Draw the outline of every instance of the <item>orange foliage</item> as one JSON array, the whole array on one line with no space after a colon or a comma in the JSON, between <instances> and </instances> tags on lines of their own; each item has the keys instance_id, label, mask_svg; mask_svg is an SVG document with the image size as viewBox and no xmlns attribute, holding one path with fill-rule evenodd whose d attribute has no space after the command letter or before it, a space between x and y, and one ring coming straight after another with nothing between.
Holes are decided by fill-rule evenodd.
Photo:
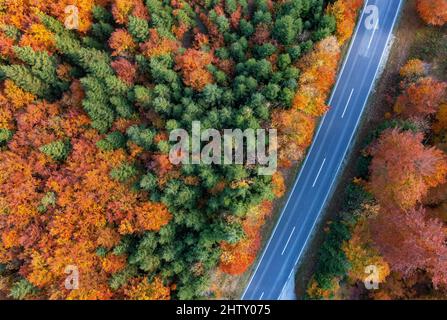
<instances>
[{"instance_id":1,"label":"orange foliage","mask_svg":"<svg viewBox=\"0 0 447 320\"><path fill-rule=\"evenodd\" d=\"M205 67L212 62L212 55L206 52L194 49L187 49L183 54L176 57L176 66L178 70L181 70L183 78L184 83L188 86L190 86L196 90L201 91L205 86L213 81L212 74Z\"/></svg>"},{"instance_id":2,"label":"orange foliage","mask_svg":"<svg viewBox=\"0 0 447 320\"><path fill-rule=\"evenodd\" d=\"M125 288L124 293L127 299L132 300L170 300L170 288L163 285L162 280L157 276L150 284L147 278L138 278L132 279L130 284Z\"/></svg>"},{"instance_id":3,"label":"orange foliage","mask_svg":"<svg viewBox=\"0 0 447 320\"><path fill-rule=\"evenodd\" d=\"M254 207L248 212L247 217L242 223L243 229L245 233L245 238L235 244L231 244L226 242L221 242L222 255L221 253L219 269L224 272L233 275L243 274L254 261L261 245L261 238L260 231L265 222L265 219L271 214L272 208L272 203L268 201L265 201L258 206Z\"/></svg>"},{"instance_id":4,"label":"orange foliage","mask_svg":"<svg viewBox=\"0 0 447 320\"><path fill-rule=\"evenodd\" d=\"M390 273L390 268L388 264L379 253L377 249L373 246L369 232L368 225L366 219L360 219L352 232L351 239L343 243L342 249L351 266L348 273L349 277L352 282L360 281L364 281L365 277L365 268L370 265L373 265L377 267L378 282L380 283L384 282L387 277ZM369 208L363 208L364 211L372 211L376 215L380 207L376 205ZM371 214L370 212L366 214Z\"/></svg>"},{"instance_id":5,"label":"orange foliage","mask_svg":"<svg viewBox=\"0 0 447 320\"><path fill-rule=\"evenodd\" d=\"M305 150L311 143L315 128L315 119L296 109L292 109L290 110L281 110L272 114L272 126L278 130L279 158L279 164L284 167L287 167L290 161L298 161L302 159Z\"/></svg>"},{"instance_id":6,"label":"orange foliage","mask_svg":"<svg viewBox=\"0 0 447 320\"><path fill-rule=\"evenodd\" d=\"M109 0L58 0L60 1L49 2L49 9L48 13L55 15L63 24L68 16L65 12L65 8L69 5L74 5L78 8L79 16L78 20L79 24L78 31L85 33L90 30L92 23L92 10L95 5L100 5L104 6Z\"/></svg>"},{"instance_id":7,"label":"orange foliage","mask_svg":"<svg viewBox=\"0 0 447 320\"><path fill-rule=\"evenodd\" d=\"M147 202L147 194L139 192L129 192L129 187L110 178L109 172L130 158L123 149L110 152L99 151L95 143L101 138L96 131L88 128L89 119L76 104L65 105L77 101L82 92L77 92L76 85L72 85L71 98L64 97L57 103L29 103L23 107L23 112L16 113L14 119L17 124L17 130L9 144L9 150L0 151L0 235L3 243L0 249L1 263L9 263L19 258L23 262L20 274L42 290L42 294L55 299L108 299L114 295L108 285L110 274L122 269L126 262L126 256L108 256L102 258L95 253L98 247L113 248L120 240L120 236L111 226L131 221L134 232L157 230L172 218L163 204ZM70 138L71 150L66 161L62 164L53 163L39 151L39 147L55 140ZM80 277L80 290L67 291L64 287L65 269L68 264L78 266Z\"/></svg>"},{"instance_id":8,"label":"orange foliage","mask_svg":"<svg viewBox=\"0 0 447 320\"><path fill-rule=\"evenodd\" d=\"M15 109L17 109L21 108L30 103L34 101L36 97L32 94L27 92L20 88L15 85L13 81L12 81L8 79L4 81L4 92L6 97L10 102Z\"/></svg>"},{"instance_id":9,"label":"orange foliage","mask_svg":"<svg viewBox=\"0 0 447 320\"><path fill-rule=\"evenodd\" d=\"M438 135L443 131L447 130L447 103L445 103L440 105L439 109L436 115L436 120L433 124L432 130Z\"/></svg>"},{"instance_id":10,"label":"orange foliage","mask_svg":"<svg viewBox=\"0 0 447 320\"><path fill-rule=\"evenodd\" d=\"M32 24L26 31L22 37L20 41L20 46L28 46L32 47L36 51L40 50L41 51L45 50L49 52L54 51L55 40L53 34L48 30L47 30L45 26L41 24Z\"/></svg>"},{"instance_id":11,"label":"orange foliage","mask_svg":"<svg viewBox=\"0 0 447 320\"><path fill-rule=\"evenodd\" d=\"M165 38L161 38L158 33L157 30L153 28L149 30L149 40L139 46L143 54L148 57L155 57L173 52L179 47L176 41Z\"/></svg>"},{"instance_id":12,"label":"orange foliage","mask_svg":"<svg viewBox=\"0 0 447 320\"><path fill-rule=\"evenodd\" d=\"M426 23L437 26L443 26L447 21L447 1L443 0L417 0L417 9L421 17Z\"/></svg>"},{"instance_id":13,"label":"orange foliage","mask_svg":"<svg viewBox=\"0 0 447 320\"><path fill-rule=\"evenodd\" d=\"M113 254L109 254L103 259L102 263L102 267L105 272L111 273L115 273L120 271L125 268L127 261L127 257L125 256L118 256Z\"/></svg>"},{"instance_id":14,"label":"orange foliage","mask_svg":"<svg viewBox=\"0 0 447 320\"><path fill-rule=\"evenodd\" d=\"M312 116L321 116L328 110L325 101L330 90L336 79L336 72L340 55L340 49L335 37L329 37L317 43L314 51L313 51L303 58L299 64L302 70L302 74L299 81L300 87L293 100L293 108L296 108Z\"/></svg>"},{"instance_id":15,"label":"orange foliage","mask_svg":"<svg viewBox=\"0 0 447 320\"><path fill-rule=\"evenodd\" d=\"M429 77L421 79L417 82L409 86L402 95L399 96L394 107L395 112L406 117L415 116L420 116L422 117L436 113L440 104L446 98L446 93L447 83L437 81Z\"/></svg>"},{"instance_id":16,"label":"orange foliage","mask_svg":"<svg viewBox=\"0 0 447 320\"><path fill-rule=\"evenodd\" d=\"M0 55L6 57L4 58L10 59L14 57L13 47L14 43L14 39L8 37L2 32L0 32Z\"/></svg>"},{"instance_id":17,"label":"orange foliage","mask_svg":"<svg viewBox=\"0 0 447 320\"><path fill-rule=\"evenodd\" d=\"M152 203L146 202L141 205L138 205L134 210L134 216L130 219L125 219L121 222L119 230L121 234L125 234L138 232L151 231L158 231L161 227L165 225L171 220L172 216L168 211L166 206L161 203Z\"/></svg>"},{"instance_id":18,"label":"orange foliage","mask_svg":"<svg viewBox=\"0 0 447 320\"><path fill-rule=\"evenodd\" d=\"M129 15L132 15L141 19L147 20L148 16L146 8L144 4L141 0L114 0L112 7L112 13L114 18L117 23L122 24L127 24Z\"/></svg>"},{"instance_id":19,"label":"orange foliage","mask_svg":"<svg viewBox=\"0 0 447 320\"><path fill-rule=\"evenodd\" d=\"M284 195L286 188L283 175L279 172L275 172L272 177L272 190L274 195L278 198L282 197Z\"/></svg>"},{"instance_id":20,"label":"orange foliage","mask_svg":"<svg viewBox=\"0 0 447 320\"><path fill-rule=\"evenodd\" d=\"M124 29L116 29L112 34L109 40L109 44L110 48L114 50L112 54L112 55L116 56L119 55L123 55L127 52L132 52L136 47L136 45L131 35Z\"/></svg>"},{"instance_id":21,"label":"orange foliage","mask_svg":"<svg viewBox=\"0 0 447 320\"><path fill-rule=\"evenodd\" d=\"M3 0L2 5L5 9L5 14L0 13L0 24L10 24L27 33L27 29L31 26L31 28L38 19L36 14L40 11L54 16L58 18L58 20L64 23L67 16L64 9L69 5L74 5L78 8L79 18L79 26L78 31L85 33L90 29L92 22L92 16L91 12L95 4L96 5L105 5L109 0L50 0L46 1L24 0ZM34 32L35 36L34 41L41 41L38 39L43 29L29 32L31 38ZM35 45L40 46L37 42L34 42Z\"/></svg>"},{"instance_id":22,"label":"orange foliage","mask_svg":"<svg viewBox=\"0 0 447 320\"><path fill-rule=\"evenodd\" d=\"M447 250L447 246L445 242L445 237L446 227L438 220L427 217L424 209L413 209L407 212L386 212L380 214L377 219L372 222L372 235L381 252L386 260L389 261L392 270L399 272L406 278L412 276L419 270L425 270L430 274L434 286L447 285Z\"/></svg>"},{"instance_id":23,"label":"orange foliage","mask_svg":"<svg viewBox=\"0 0 447 320\"><path fill-rule=\"evenodd\" d=\"M335 299L342 299L339 297L340 285L340 279L338 278L333 278L330 282L328 288L321 288L317 281L313 278L310 283L306 291L307 295L311 298L316 299L322 299L326 300Z\"/></svg>"},{"instance_id":24,"label":"orange foliage","mask_svg":"<svg viewBox=\"0 0 447 320\"><path fill-rule=\"evenodd\" d=\"M357 18L358 11L362 6L365 0L338 0L332 4L328 4L327 13L332 15L335 17L337 26L336 33L337 38L340 45L344 44L352 35L354 30Z\"/></svg>"},{"instance_id":25,"label":"orange foliage","mask_svg":"<svg viewBox=\"0 0 447 320\"><path fill-rule=\"evenodd\" d=\"M414 78L422 76L425 72L425 67L424 62L418 59L411 59L400 69L400 73L401 77L406 78Z\"/></svg>"}]
</instances>

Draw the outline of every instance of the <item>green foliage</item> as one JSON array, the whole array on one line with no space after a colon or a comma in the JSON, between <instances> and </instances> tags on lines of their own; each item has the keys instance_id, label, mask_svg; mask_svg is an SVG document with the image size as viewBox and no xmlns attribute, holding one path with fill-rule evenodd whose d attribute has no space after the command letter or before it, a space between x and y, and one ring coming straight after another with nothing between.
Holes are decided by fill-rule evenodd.
<instances>
[{"instance_id":1,"label":"green foliage","mask_svg":"<svg viewBox=\"0 0 447 320\"><path fill-rule=\"evenodd\" d=\"M295 19L289 15L285 15L275 21L275 24L273 30L273 37L281 43L285 45L289 45L296 39L297 35L301 33L303 28L301 19Z\"/></svg>"},{"instance_id":2,"label":"green foliage","mask_svg":"<svg viewBox=\"0 0 447 320\"><path fill-rule=\"evenodd\" d=\"M13 136L13 132L7 129L2 128L1 130L0 128L0 146L5 144L11 140Z\"/></svg>"},{"instance_id":3,"label":"green foliage","mask_svg":"<svg viewBox=\"0 0 447 320\"><path fill-rule=\"evenodd\" d=\"M421 30L417 31L415 40L410 49L410 58L417 58L424 61L432 63L433 62L439 62L440 67L440 71L435 70L441 77L444 76L447 70L447 62L444 58L447 54L447 43L445 40L445 30L442 28L428 27Z\"/></svg>"},{"instance_id":4,"label":"green foliage","mask_svg":"<svg viewBox=\"0 0 447 320\"><path fill-rule=\"evenodd\" d=\"M301 54L301 46L297 45L296 45L288 48L288 51L287 51L290 56L290 57L292 60L292 62L294 62L298 60L300 58Z\"/></svg>"},{"instance_id":5,"label":"green foliage","mask_svg":"<svg viewBox=\"0 0 447 320\"><path fill-rule=\"evenodd\" d=\"M403 131L411 131L415 133L419 131L417 124L416 124L410 120L392 119L394 120L388 120L383 122L378 125L376 129L369 133L364 142L364 145L367 146L371 143L377 139L378 139L382 132L388 129L393 129L397 128Z\"/></svg>"},{"instance_id":6,"label":"green foliage","mask_svg":"<svg viewBox=\"0 0 447 320\"><path fill-rule=\"evenodd\" d=\"M130 140L135 143L139 146L147 150L148 150L152 147L155 134L155 133L152 129L148 129L143 126L134 125L134 126L129 127L126 132L127 135L129 139Z\"/></svg>"},{"instance_id":7,"label":"green foliage","mask_svg":"<svg viewBox=\"0 0 447 320\"><path fill-rule=\"evenodd\" d=\"M117 273L113 274L109 281L109 285L112 290L117 290L127 283L129 279L138 275L138 270L135 266L129 265L125 268L125 269Z\"/></svg>"},{"instance_id":8,"label":"green foliage","mask_svg":"<svg viewBox=\"0 0 447 320\"><path fill-rule=\"evenodd\" d=\"M365 190L362 186L355 184L351 184L347 187L343 209L343 210L349 212L353 212L356 210L360 209L362 204L373 201L373 196Z\"/></svg>"},{"instance_id":9,"label":"green foliage","mask_svg":"<svg viewBox=\"0 0 447 320\"><path fill-rule=\"evenodd\" d=\"M57 140L50 143L40 147L39 150L48 156L57 161L65 161L71 149L71 145L69 140Z\"/></svg>"},{"instance_id":10,"label":"green foliage","mask_svg":"<svg viewBox=\"0 0 447 320\"><path fill-rule=\"evenodd\" d=\"M129 32L132 36L137 42L143 42L148 38L149 32L149 26L147 21L130 15L129 19L129 23L128 28Z\"/></svg>"},{"instance_id":11,"label":"green foliage","mask_svg":"<svg viewBox=\"0 0 447 320\"><path fill-rule=\"evenodd\" d=\"M349 264L344 253L341 249L343 242L349 240L351 235L348 226L341 222L333 222L330 226L324 242L319 251L318 259L315 274L315 278L321 288L326 289L330 288L333 277L339 277L343 276L348 272Z\"/></svg>"},{"instance_id":12,"label":"green foliage","mask_svg":"<svg viewBox=\"0 0 447 320\"><path fill-rule=\"evenodd\" d=\"M9 296L14 299L21 300L23 300L31 297L38 292L37 291L37 290L30 282L25 279L19 279L21 280L15 282L12 286L10 290Z\"/></svg>"},{"instance_id":13,"label":"green foliage","mask_svg":"<svg viewBox=\"0 0 447 320\"><path fill-rule=\"evenodd\" d=\"M336 21L334 17L329 15L324 15L320 21L318 30L313 34L313 39L314 41L318 41L323 39L329 36L335 32L336 28Z\"/></svg>"},{"instance_id":14,"label":"green foliage","mask_svg":"<svg viewBox=\"0 0 447 320\"><path fill-rule=\"evenodd\" d=\"M54 192L50 191L51 192L47 192L43 198L42 197L41 202L39 206L38 207L38 211L41 212L46 212L49 206L54 206L56 203L56 195Z\"/></svg>"},{"instance_id":15,"label":"green foliage","mask_svg":"<svg viewBox=\"0 0 447 320\"><path fill-rule=\"evenodd\" d=\"M4 74L2 76L10 79L18 86L26 91L30 92L40 97L44 97L50 94L50 89L48 85L40 79L34 75L32 73L29 68L23 65L11 65L9 66L0 66L0 74Z\"/></svg>"},{"instance_id":16,"label":"green foliage","mask_svg":"<svg viewBox=\"0 0 447 320\"><path fill-rule=\"evenodd\" d=\"M147 173L147 174L142 176L140 181L139 184L140 188L147 191L154 190L157 186L158 184L157 179L155 175L151 173Z\"/></svg>"},{"instance_id":17,"label":"green foliage","mask_svg":"<svg viewBox=\"0 0 447 320\"><path fill-rule=\"evenodd\" d=\"M110 175L111 178L120 182L125 182L134 177L138 174L138 170L137 169L134 165L127 163L123 163L118 167L111 170Z\"/></svg>"},{"instance_id":18,"label":"green foliage","mask_svg":"<svg viewBox=\"0 0 447 320\"><path fill-rule=\"evenodd\" d=\"M121 132L117 131L116 131L109 134L103 139L97 142L97 147L105 151L110 151L125 147L126 142L126 138Z\"/></svg>"},{"instance_id":19,"label":"green foliage","mask_svg":"<svg viewBox=\"0 0 447 320\"><path fill-rule=\"evenodd\" d=\"M5 34L8 37L15 40L16 41L20 38L21 34L20 30L15 27L16 26L8 25L2 25L1 27L0 25L0 30L2 30Z\"/></svg>"},{"instance_id":20,"label":"green foliage","mask_svg":"<svg viewBox=\"0 0 447 320\"><path fill-rule=\"evenodd\" d=\"M257 57L258 58L263 59L261 58L266 58L270 56L274 53L275 53L277 49L273 44L269 43L265 43L265 44L258 46L256 46L254 50Z\"/></svg>"}]
</instances>

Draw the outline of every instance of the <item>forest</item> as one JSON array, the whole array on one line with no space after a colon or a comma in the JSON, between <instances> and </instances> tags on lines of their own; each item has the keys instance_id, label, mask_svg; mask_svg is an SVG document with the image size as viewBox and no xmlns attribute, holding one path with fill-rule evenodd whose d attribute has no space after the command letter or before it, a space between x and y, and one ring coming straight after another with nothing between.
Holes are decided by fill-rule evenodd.
<instances>
[{"instance_id":1,"label":"forest","mask_svg":"<svg viewBox=\"0 0 447 320\"><path fill-rule=\"evenodd\" d=\"M407 52L405 41L400 42L399 58L408 57L404 63L397 62L398 70L388 78L383 101L384 113L380 123L369 130L357 159L356 175L346 189L345 198L337 217L325 226L325 238L319 252L313 275L307 287L306 299L363 299L386 300L409 299L436 299L445 300L447 296L447 178L447 65L445 59L447 55L446 29L447 17L447 1L437 1L417 0L408 2L402 18L402 33L413 33ZM375 288L366 288L373 277L378 282ZM367 266L375 267L372 276Z\"/></svg>"},{"instance_id":2,"label":"forest","mask_svg":"<svg viewBox=\"0 0 447 320\"><path fill-rule=\"evenodd\" d=\"M252 265L261 245L262 227L272 214L274 200L285 194L284 174L304 158L319 118L328 110L326 100L335 79L343 48L352 34L362 0L145 0L3 0L0 4L0 297L15 299L209 299L221 297L213 282L217 274L241 275ZM170 148L169 131L179 128L189 130L194 120L201 121L202 127L220 130L227 128L277 128L279 137L278 172L270 176L258 176L256 165L173 165L168 158ZM404 204L409 206L420 198L428 187L443 181L444 159L437 151L420 146L421 134L406 137L418 146L421 158L440 167L434 176L428 168L413 178L419 179L419 190ZM74 269L79 273L79 288L66 287L67 273ZM419 109L402 97L403 114ZM430 79L408 88L431 87ZM393 136L406 134L395 131L383 143L392 143ZM440 225L434 222L428 227L439 231ZM379 145L371 153L381 153Z\"/></svg>"}]
</instances>

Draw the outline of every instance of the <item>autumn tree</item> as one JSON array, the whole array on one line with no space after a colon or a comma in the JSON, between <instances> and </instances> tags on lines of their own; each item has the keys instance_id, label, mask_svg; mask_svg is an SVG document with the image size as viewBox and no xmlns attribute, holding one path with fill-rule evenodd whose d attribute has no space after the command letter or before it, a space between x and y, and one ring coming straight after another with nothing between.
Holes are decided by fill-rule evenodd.
<instances>
[{"instance_id":1,"label":"autumn tree","mask_svg":"<svg viewBox=\"0 0 447 320\"><path fill-rule=\"evenodd\" d=\"M387 262L383 258L375 247L373 242L371 241L371 237L367 219L372 215L378 216L377 215L380 206L367 204L363 206L362 215L369 215L369 217L362 217L357 223L354 228L350 239L343 244L342 248L350 265L348 273L349 279L354 282L358 281L363 282L366 276L365 269L369 266L373 265L377 268L378 282L383 283L390 273L390 268Z\"/></svg>"},{"instance_id":2,"label":"autumn tree","mask_svg":"<svg viewBox=\"0 0 447 320\"><path fill-rule=\"evenodd\" d=\"M361 8L365 0L338 0L328 6L327 10L328 14L333 15L336 21L336 34L338 41L341 45L345 43L351 36L354 30L358 12Z\"/></svg>"},{"instance_id":3,"label":"autumn tree","mask_svg":"<svg viewBox=\"0 0 447 320\"><path fill-rule=\"evenodd\" d=\"M447 262L445 258L447 254L445 228L441 222L435 219L427 217L424 209L420 208L418 209L412 209L406 212L401 212L389 211L381 213L372 225L373 230L372 234L375 242L378 246L385 259L389 262L392 270L400 272L406 277L413 275L418 269L426 270L431 276L434 287L447 285Z\"/></svg>"},{"instance_id":4,"label":"autumn tree","mask_svg":"<svg viewBox=\"0 0 447 320\"><path fill-rule=\"evenodd\" d=\"M338 61L340 53L340 49L335 37L330 37L317 44L315 50L302 59L300 63L302 73L299 81L300 88L295 95L292 102L293 108L296 108L312 116L322 116L328 109L326 102L327 95L335 81Z\"/></svg>"},{"instance_id":5,"label":"autumn tree","mask_svg":"<svg viewBox=\"0 0 447 320\"><path fill-rule=\"evenodd\" d=\"M290 161L300 160L304 156L304 151L311 143L315 127L315 121L313 118L298 110L293 109L291 110L282 110L273 114L272 121L273 126L278 129L279 159L281 165L286 166L290 165Z\"/></svg>"},{"instance_id":6,"label":"autumn tree","mask_svg":"<svg viewBox=\"0 0 447 320\"><path fill-rule=\"evenodd\" d=\"M394 208L409 209L415 206L427 192L429 188L434 187L444 182L447 171L447 161L443 152L435 148L427 148L422 144L423 136L421 133L413 133L409 131L402 132L397 129L388 129L383 132L378 140L370 148L369 153L373 158L370 167L371 176L370 179L370 187L372 192L379 201L381 205L387 208Z\"/></svg>"},{"instance_id":7,"label":"autumn tree","mask_svg":"<svg viewBox=\"0 0 447 320\"><path fill-rule=\"evenodd\" d=\"M186 85L191 87L199 91L201 91L205 86L213 81L213 78L210 72L206 69L207 65L211 63L213 57L208 53L193 49L187 49L184 53L176 58L176 65L179 70L181 70L183 76L183 80Z\"/></svg>"},{"instance_id":8,"label":"autumn tree","mask_svg":"<svg viewBox=\"0 0 447 320\"><path fill-rule=\"evenodd\" d=\"M443 26L447 21L447 3L442 0L417 0L417 9L421 17L426 23L437 26Z\"/></svg>"},{"instance_id":9,"label":"autumn tree","mask_svg":"<svg viewBox=\"0 0 447 320\"><path fill-rule=\"evenodd\" d=\"M426 68L424 62L419 59L411 59L401 68L399 73L401 77L412 80L417 80L417 79L425 74Z\"/></svg>"},{"instance_id":10,"label":"autumn tree","mask_svg":"<svg viewBox=\"0 0 447 320\"><path fill-rule=\"evenodd\" d=\"M263 202L258 206L254 207L249 210L248 216L243 223L243 228L245 235L245 237L239 241L233 243L226 241L222 242L221 245L222 253L220 257L220 263L219 268L226 273L234 275L239 275L246 271L255 259L261 244L260 241L260 229L266 219L271 212L272 206L271 202Z\"/></svg>"},{"instance_id":11,"label":"autumn tree","mask_svg":"<svg viewBox=\"0 0 447 320\"><path fill-rule=\"evenodd\" d=\"M424 117L436 113L440 104L446 98L446 93L447 83L438 81L428 77L421 79L415 83L411 84L408 88L405 89L404 93L399 96L394 107L395 112L401 114L405 117L409 117L413 116L418 117Z\"/></svg>"}]
</instances>

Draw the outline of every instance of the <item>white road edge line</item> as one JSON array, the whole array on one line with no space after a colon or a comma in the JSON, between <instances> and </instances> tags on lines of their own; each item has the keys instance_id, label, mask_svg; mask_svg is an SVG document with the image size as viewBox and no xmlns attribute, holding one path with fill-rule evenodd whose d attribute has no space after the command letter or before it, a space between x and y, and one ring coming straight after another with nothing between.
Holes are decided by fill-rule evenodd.
<instances>
[{"instance_id":1,"label":"white road edge line","mask_svg":"<svg viewBox=\"0 0 447 320\"><path fill-rule=\"evenodd\" d=\"M354 90L354 88L352 89L347 102L346 104L343 112L341 118L344 118L346 112L349 104L351 100Z\"/></svg>"},{"instance_id":2,"label":"white road edge line","mask_svg":"<svg viewBox=\"0 0 447 320\"><path fill-rule=\"evenodd\" d=\"M320 168L315 179L313 183L312 188L314 188L320 175L326 161L326 158L324 158Z\"/></svg>"},{"instance_id":3,"label":"white road edge line","mask_svg":"<svg viewBox=\"0 0 447 320\"><path fill-rule=\"evenodd\" d=\"M299 260L312 232L307 236L307 237L305 242L295 262L295 267L291 271L282 289L278 299L279 300L282 295L285 288L295 270L295 268ZM371 84L368 93L368 99L366 99L362 107L362 114L365 107L374 84L377 79L376 78L381 64L386 51L386 47L382 53L381 59L379 64L376 70L374 80ZM386 43L388 45L390 39L393 34L394 27L402 5L402 0L400 0L398 8L391 27L391 31L388 36ZM313 230L318 219L320 214L321 214L322 208L321 208L319 213L312 226L311 230ZM341 162L337 169L335 176L337 176L340 168L343 162ZM331 192L329 192L322 203L325 204L328 197ZM330 187L329 190L331 190L336 179L335 178ZM361 118L361 117L356 121L356 129ZM352 134L350 140L354 135L355 129ZM365 3L368 4L368 0ZM346 155L347 149L345 153Z\"/></svg>"},{"instance_id":4,"label":"white road edge line","mask_svg":"<svg viewBox=\"0 0 447 320\"><path fill-rule=\"evenodd\" d=\"M285 205L282 210L281 214L267 243L265 247L263 248L263 252L260 259L257 263L256 267L250 278L249 282L244 291L241 298L243 298L247 292L260 265L270 244L283 217L286 208L297 185L297 184L309 157L308 156L314 148L314 142L312 144L306 156L306 157L291 191ZM333 99L337 88L340 82L341 76L344 71L349 59L348 58L351 52L356 38L357 38L358 32L365 13L365 9L368 4L369 0L366 0L357 24L354 34L351 39L350 45L337 80L335 85L332 91L331 96L327 105L331 105ZM319 135L327 113L323 117L323 118L320 122L318 129L314 137L313 142L315 141Z\"/></svg>"},{"instance_id":5,"label":"white road edge line","mask_svg":"<svg viewBox=\"0 0 447 320\"><path fill-rule=\"evenodd\" d=\"M294 227L285 245L285 247L284 247L282 252L281 255L284 255L285 252L289 243L294 232L296 228L297 227Z\"/></svg>"}]
</instances>

